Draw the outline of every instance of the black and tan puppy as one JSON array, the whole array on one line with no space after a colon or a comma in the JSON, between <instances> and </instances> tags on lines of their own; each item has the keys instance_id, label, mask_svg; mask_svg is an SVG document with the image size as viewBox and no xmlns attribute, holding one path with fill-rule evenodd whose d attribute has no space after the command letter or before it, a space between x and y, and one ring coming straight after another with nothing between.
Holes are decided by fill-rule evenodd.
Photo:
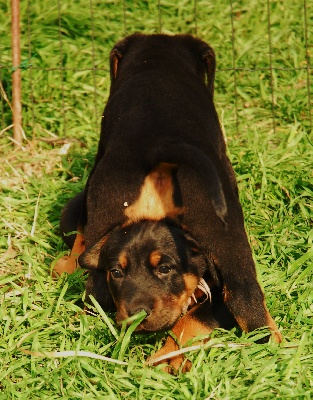
<instances>
[{"instance_id":1,"label":"black and tan puppy","mask_svg":"<svg viewBox=\"0 0 313 400\"><path fill-rule=\"evenodd\" d=\"M118 322L144 309L148 314L138 329L145 331L156 331L172 329L182 344L194 336L210 333L215 326L230 327L236 322L246 332L266 325L273 331L275 340L280 342L281 336L267 310L263 294L257 281L255 267L245 231L234 172L227 156L225 144L213 102L215 56L212 48L202 41L188 35L167 36L133 34L114 46L110 56L111 76L111 93L103 115L100 141L95 162L84 191L69 202L63 212L61 220L62 233L78 231L77 235L65 236L65 240L72 249L69 258L60 260L55 269L56 273L73 270L79 255L79 265L89 269L87 295L92 294L105 310L116 310ZM211 298L202 298L205 291L198 288L201 278L211 287ZM158 355L176 348L175 342L170 337ZM182 360L171 361L177 367Z\"/></svg>"}]
</instances>

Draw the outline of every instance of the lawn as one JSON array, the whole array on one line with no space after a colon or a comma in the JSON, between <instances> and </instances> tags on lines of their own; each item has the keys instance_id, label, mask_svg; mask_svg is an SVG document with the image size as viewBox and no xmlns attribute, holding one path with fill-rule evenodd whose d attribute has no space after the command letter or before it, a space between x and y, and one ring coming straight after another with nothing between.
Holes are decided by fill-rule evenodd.
<instances>
[{"instance_id":1,"label":"lawn","mask_svg":"<svg viewBox=\"0 0 313 400\"><path fill-rule=\"evenodd\" d=\"M313 3L308 1L272 0L229 1L153 0L78 0L47 3L39 0L21 2L23 125L26 137L22 148L15 149L11 140L11 118L10 1L0 0L0 75L2 87L0 110L0 399L184 399L313 399L313 137L312 133L313 69L308 67L313 58ZM109 93L108 54L115 42L133 31L149 33L193 33L211 44L217 55L215 102L227 139L229 155L236 172L248 235L269 309L284 335L283 344L255 344L254 340L262 331L244 335L240 330L213 332L211 340L202 348L187 353L193 365L190 372L170 376L157 367L145 366L146 359L162 345L163 335L135 335L116 326L113 315L106 315L95 306L95 316L82 313L85 275L80 271L55 281L50 278L51 266L55 260L68 252L59 235L58 226L61 209L67 200L82 189L92 165L97 143L101 113Z\"/></svg>"}]
</instances>

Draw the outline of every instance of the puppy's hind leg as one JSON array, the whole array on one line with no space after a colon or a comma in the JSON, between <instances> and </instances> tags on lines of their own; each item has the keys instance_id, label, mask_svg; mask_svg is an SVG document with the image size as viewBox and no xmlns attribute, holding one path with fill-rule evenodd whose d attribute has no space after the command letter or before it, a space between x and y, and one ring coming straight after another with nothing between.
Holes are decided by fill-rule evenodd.
<instances>
[{"instance_id":1,"label":"puppy's hind leg","mask_svg":"<svg viewBox=\"0 0 313 400\"><path fill-rule=\"evenodd\" d=\"M79 256L85 249L82 218L84 201L84 192L81 192L69 201L63 209L61 217L60 226L63 240L71 250L70 256L65 256L59 259L53 268L52 275L55 277L60 276L63 272L72 273L74 272L77 266L77 259Z\"/></svg>"},{"instance_id":2,"label":"puppy's hind leg","mask_svg":"<svg viewBox=\"0 0 313 400\"><path fill-rule=\"evenodd\" d=\"M282 337L266 306L264 295L258 282L254 262L249 244L243 228L224 233L225 244L220 246L215 247L214 255L216 266L219 270L223 281L223 291L224 301L236 320L239 326L246 332L250 332L258 328L267 326L272 332L272 336L275 341L279 343L282 341ZM268 341L268 336L259 341L264 342Z\"/></svg>"},{"instance_id":3,"label":"puppy's hind leg","mask_svg":"<svg viewBox=\"0 0 313 400\"><path fill-rule=\"evenodd\" d=\"M73 248L76 237L76 232L80 224L81 217L81 213L84 200L84 192L80 192L80 193L68 201L68 202L65 206L62 211L60 223L60 228L63 239L67 246L71 249ZM73 232L73 234L70 233Z\"/></svg>"}]
</instances>

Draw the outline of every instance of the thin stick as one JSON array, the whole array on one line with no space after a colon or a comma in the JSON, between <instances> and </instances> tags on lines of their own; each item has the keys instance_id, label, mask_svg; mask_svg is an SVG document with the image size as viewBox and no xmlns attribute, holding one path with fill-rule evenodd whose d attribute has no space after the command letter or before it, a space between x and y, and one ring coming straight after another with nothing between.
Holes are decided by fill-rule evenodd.
<instances>
[{"instance_id":1,"label":"thin stick","mask_svg":"<svg viewBox=\"0 0 313 400\"><path fill-rule=\"evenodd\" d=\"M162 22L161 7L161 0L158 0L158 16L159 22L158 20L159 24L158 29L158 33L162 33Z\"/></svg>"},{"instance_id":2,"label":"thin stick","mask_svg":"<svg viewBox=\"0 0 313 400\"><path fill-rule=\"evenodd\" d=\"M22 116L21 93L21 71L19 67L21 62L20 49L20 19L19 0L11 0L11 9L12 15L11 19L12 27L12 63L13 67L12 80L12 97L13 119L13 134L14 142L16 147L21 147L22 142L23 138L22 131Z\"/></svg>"},{"instance_id":3,"label":"thin stick","mask_svg":"<svg viewBox=\"0 0 313 400\"><path fill-rule=\"evenodd\" d=\"M233 72L234 92L234 97L235 115L236 131L238 135L239 133L239 127L238 106L238 102L237 81L237 75L236 58L237 52L236 54L235 43L235 36L234 17L233 2L234 1L230 0L230 16L231 20L232 38L232 54L233 52L232 62L233 66L232 67Z\"/></svg>"},{"instance_id":4,"label":"thin stick","mask_svg":"<svg viewBox=\"0 0 313 400\"><path fill-rule=\"evenodd\" d=\"M40 190L38 195L36 204L35 209L33 221L33 223L31 231L30 236L33 237L35 233L37 218L38 218L39 202L42 190Z\"/></svg>"},{"instance_id":5,"label":"thin stick","mask_svg":"<svg viewBox=\"0 0 313 400\"><path fill-rule=\"evenodd\" d=\"M270 79L271 95L272 115L272 124L273 132L274 134L276 130L275 113L275 106L274 85L273 64L273 52L272 48L271 29L271 15L270 4L270 0L267 0L267 11L268 31L268 37L269 51L270 71Z\"/></svg>"},{"instance_id":6,"label":"thin stick","mask_svg":"<svg viewBox=\"0 0 313 400\"><path fill-rule=\"evenodd\" d=\"M60 61L60 65L61 83L62 103L61 112L63 119L63 134L67 133L66 132L66 121L65 100L65 95L64 84L65 80L64 73L64 65L63 56L64 52L63 49L62 28L62 1L58 0L58 13L59 35L59 41Z\"/></svg>"},{"instance_id":7,"label":"thin stick","mask_svg":"<svg viewBox=\"0 0 313 400\"><path fill-rule=\"evenodd\" d=\"M308 112L310 128L310 132L308 133L312 133L313 124L312 121L312 108L311 93L310 89L311 85L310 80L310 68L311 70L310 61L309 44L308 35L308 31L307 10L307 4L306 0L304 0L304 28L305 42L305 46L307 77L307 85L308 105Z\"/></svg>"},{"instance_id":8,"label":"thin stick","mask_svg":"<svg viewBox=\"0 0 313 400\"><path fill-rule=\"evenodd\" d=\"M195 34L197 37L198 31L197 16L197 0L195 0L194 3L194 23L195 27L194 25Z\"/></svg>"},{"instance_id":9,"label":"thin stick","mask_svg":"<svg viewBox=\"0 0 313 400\"><path fill-rule=\"evenodd\" d=\"M94 97L94 117L95 129L97 132L99 128L98 124L99 118L97 108L97 90L96 75L96 71L95 42L95 31L94 22L93 5L92 0L90 0L90 15L91 25L92 45L92 57L93 73L93 77Z\"/></svg>"}]
</instances>

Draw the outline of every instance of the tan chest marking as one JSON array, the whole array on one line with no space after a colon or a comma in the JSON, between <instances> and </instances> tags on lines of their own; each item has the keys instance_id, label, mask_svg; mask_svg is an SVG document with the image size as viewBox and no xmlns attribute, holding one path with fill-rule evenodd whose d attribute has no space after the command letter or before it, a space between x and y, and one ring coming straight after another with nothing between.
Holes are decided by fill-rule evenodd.
<instances>
[{"instance_id":1,"label":"tan chest marking","mask_svg":"<svg viewBox=\"0 0 313 400\"><path fill-rule=\"evenodd\" d=\"M168 217L172 217L183 213L183 208L175 206L173 197L174 191L172 176L172 171L175 166L174 164L161 163L145 178L139 197L133 204L125 209L125 214L131 222L136 222L143 219L154 220L159 220Z\"/></svg>"}]
</instances>

